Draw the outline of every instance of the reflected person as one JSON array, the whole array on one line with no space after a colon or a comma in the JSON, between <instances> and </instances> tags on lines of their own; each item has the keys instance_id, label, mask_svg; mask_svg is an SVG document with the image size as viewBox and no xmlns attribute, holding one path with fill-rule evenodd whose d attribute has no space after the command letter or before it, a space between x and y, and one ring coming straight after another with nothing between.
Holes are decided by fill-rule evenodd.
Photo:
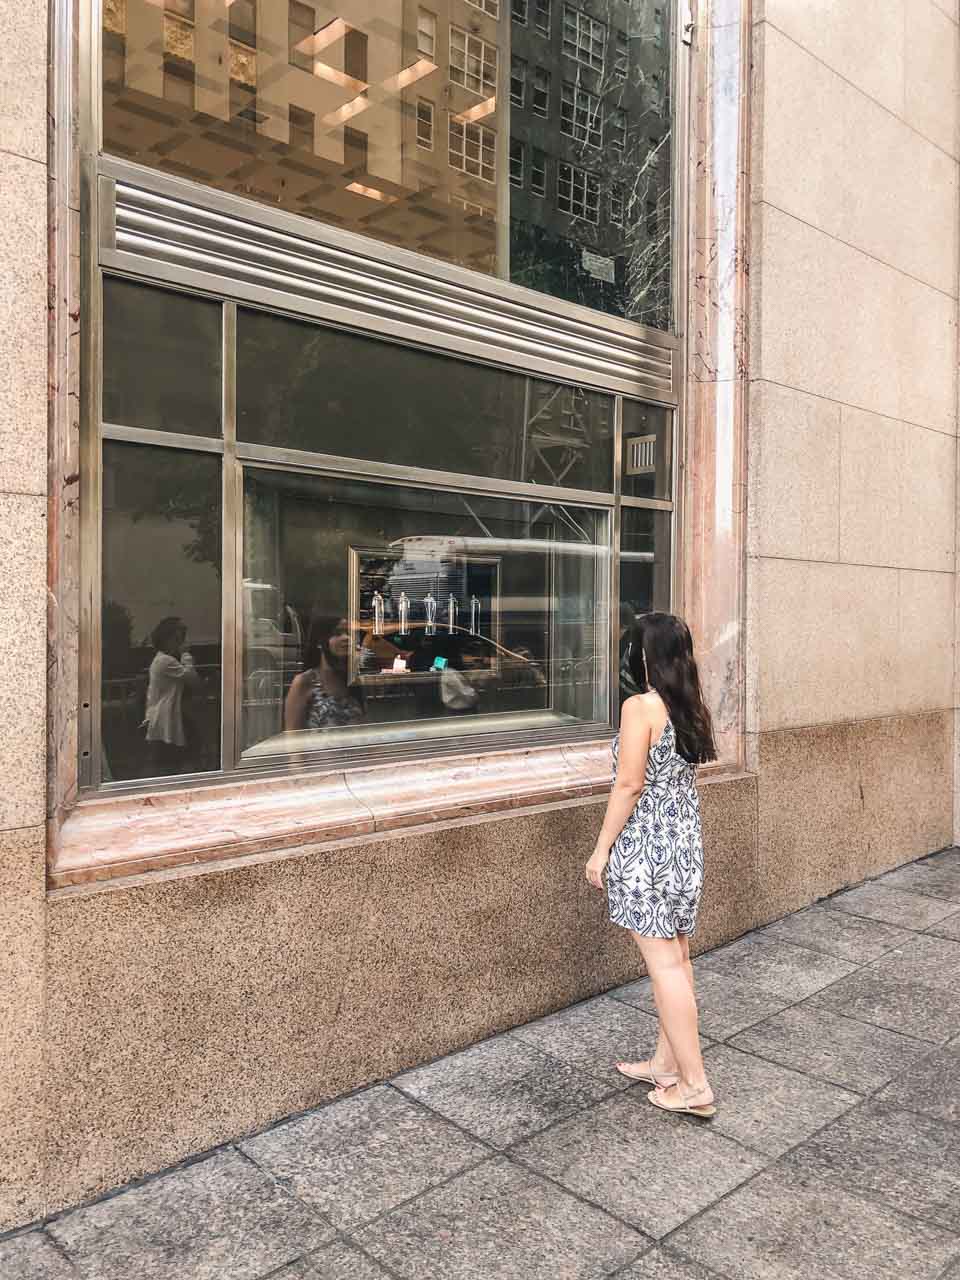
<instances>
[{"instance_id":1,"label":"reflected person","mask_svg":"<svg viewBox=\"0 0 960 1280\"><path fill-rule=\"evenodd\" d=\"M284 728L286 732L344 726L362 719L365 713L360 697L348 684L348 660L350 645L350 632L346 618L319 617L312 624L304 657L304 670L294 678L286 697L284 711Z\"/></svg>"},{"instance_id":2,"label":"reflected person","mask_svg":"<svg viewBox=\"0 0 960 1280\"><path fill-rule=\"evenodd\" d=\"M170 616L161 620L154 629L151 639L156 651L150 666L144 719L141 726L146 728L146 740L150 747L152 766L157 776L187 772L188 743L184 719L183 701L185 688L199 688L201 684L192 656L186 648L187 628L180 617Z\"/></svg>"}]
</instances>

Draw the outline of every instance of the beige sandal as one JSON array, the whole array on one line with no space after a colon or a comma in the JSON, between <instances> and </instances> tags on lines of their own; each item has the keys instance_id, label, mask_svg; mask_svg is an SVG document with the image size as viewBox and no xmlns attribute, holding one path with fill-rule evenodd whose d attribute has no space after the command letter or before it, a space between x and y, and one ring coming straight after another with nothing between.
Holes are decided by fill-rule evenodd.
<instances>
[{"instance_id":1,"label":"beige sandal","mask_svg":"<svg viewBox=\"0 0 960 1280\"><path fill-rule=\"evenodd\" d=\"M691 1105L691 1100L706 1092L706 1089L694 1090L688 1093L683 1093L678 1083L677 1087L679 1099L679 1104L675 1105L663 1100L663 1093L660 1088L650 1091L647 1095L648 1100L653 1105L666 1111L691 1114L703 1118L710 1118L716 1114L717 1108L713 1103L697 1105Z\"/></svg>"},{"instance_id":2,"label":"beige sandal","mask_svg":"<svg viewBox=\"0 0 960 1280\"><path fill-rule=\"evenodd\" d=\"M618 1072L630 1080L651 1083L657 1088L668 1087L679 1080L679 1073L665 1071L657 1073L652 1069L646 1073L627 1070L622 1063L616 1063L616 1068ZM648 1062L652 1063L652 1058Z\"/></svg>"}]
</instances>

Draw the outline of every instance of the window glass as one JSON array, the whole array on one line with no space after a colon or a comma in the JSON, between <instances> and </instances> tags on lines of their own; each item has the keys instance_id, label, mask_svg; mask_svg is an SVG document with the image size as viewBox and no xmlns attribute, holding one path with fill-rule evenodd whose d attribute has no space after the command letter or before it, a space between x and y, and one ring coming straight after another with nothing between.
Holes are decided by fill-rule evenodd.
<instances>
[{"instance_id":1,"label":"window glass","mask_svg":"<svg viewBox=\"0 0 960 1280\"><path fill-rule=\"evenodd\" d=\"M242 737L247 758L353 747L369 758L370 749L489 733L564 730L605 722L608 714L608 514L576 506L503 499L254 469L245 474Z\"/></svg>"},{"instance_id":2,"label":"window glass","mask_svg":"<svg viewBox=\"0 0 960 1280\"><path fill-rule=\"evenodd\" d=\"M107 0L103 5L103 130L105 151L164 171L605 312L662 328L671 324L671 6L615 0L473 0L458 7L346 1L335 10L310 0L183 0L165 6L154 0ZM541 151L578 173L579 200L551 181L544 190L518 182L508 162L513 153ZM619 223L608 215L612 185L624 188L623 216ZM428 126L423 103L436 104L438 118Z\"/></svg>"},{"instance_id":3,"label":"window glass","mask_svg":"<svg viewBox=\"0 0 960 1280\"><path fill-rule=\"evenodd\" d=\"M221 435L221 304L186 294L145 286L130 281L107 277L103 281L104 335L103 420L108 423L204 436Z\"/></svg>"},{"instance_id":4,"label":"window glass","mask_svg":"<svg viewBox=\"0 0 960 1280\"><path fill-rule=\"evenodd\" d=\"M669 611L671 602L671 512L624 507L621 511L620 561L620 700L638 691L627 665L628 630L638 615L650 611Z\"/></svg>"},{"instance_id":5,"label":"window glass","mask_svg":"<svg viewBox=\"0 0 960 1280\"><path fill-rule=\"evenodd\" d=\"M673 410L626 399L623 403L623 450L622 491L626 496L672 500Z\"/></svg>"},{"instance_id":6,"label":"window glass","mask_svg":"<svg viewBox=\"0 0 960 1280\"><path fill-rule=\"evenodd\" d=\"M610 492L613 472L613 399L602 393L458 360L442 355L244 308L238 314L238 438L246 442L473 475Z\"/></svg>"},{"instance_id":7,"label":"window glass","mask_svg":"<svg viewBox=\"0 0 960 1280\"><path fill-rule=\"evenodd\" d=\"M221 495L220 458L211 455L107 441L103 448L101 776L105 782L198 773L220 768L221 640Z\"/></svg>"}]
</instances>

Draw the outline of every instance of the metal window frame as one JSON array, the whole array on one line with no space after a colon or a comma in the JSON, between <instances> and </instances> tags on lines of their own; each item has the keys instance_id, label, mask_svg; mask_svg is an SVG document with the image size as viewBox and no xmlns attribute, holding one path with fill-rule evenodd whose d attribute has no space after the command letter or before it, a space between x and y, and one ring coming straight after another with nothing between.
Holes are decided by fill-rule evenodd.
<instances>
[{"instance_id":1,"label":"metal window frame","mask_svg":"<svg viewBox=\"0 0 960 1280\"><path fill-rule=\"evenodd\" d=\"M599 368L580 369L565 379L611 395L614 415L614 474L611 494L535 486L238 444L236 437L236 326L238 305L251 305L400 342L415 341L401 326L372 325L361 311L350 318L270 288L217 283L216 274L168 261L154 262L118 246L117 184L128 180L160 193L190 188L192 201L213 216L234 211L239 199L102 154L101 39L102 0L81 0L79 7L81 270L81 443L79 739L78 781L80 791L137 791L212 785L236 776L289 776L292 766L278 757L270 766L241 763L239 707L242 635L239 583L242 572L243 467L247 465L340 475L406 485L444 485L452 490L571 502L608 512L611 618L619 616L619 515L624 506L670 512L673 608L682 608L679 539L683 488L679 468L684 430L685 388L684 318L687 313L686 232L689 196L685 162L689 124L689 47L681 43L676 4L670 6L672 114L671 288L673 323L669 332L654 331L513 285L284 212L240 200L245 222L281 235L291 232L333 252L377 255L401 272L412 267L436 289L484 294L484 304L506 324L530 324L536 311L563 329L576 327L628 343L641 336L650 347L662 350L673 368L669 392L657 392ZM108 784L101 783L101 453L103 440L120 440L223 455L222 769L210 773ZM223 438L195 437L102 422L102 279L108 273L219 299L223 309ZM622 493L623 399L662 405L674 412L671 500L634 499ZM494 357L482 345L454 337L427 343L453 356L563 381L559 366L536 358L534 341L527 354L507 352ZM614 732L619 716L619 649L616 625L610 626L609 724L545 734L544 741L570 741ZM412 754L426 757L461 751L505 750L513 744L509 734L498 733L418 744ZM340 753L325 751L312 765L350 764ZM384 760L404 755L395 745L384 748ZM531 745L529 734L514 745Z\"/></svg>"}]
</instances>

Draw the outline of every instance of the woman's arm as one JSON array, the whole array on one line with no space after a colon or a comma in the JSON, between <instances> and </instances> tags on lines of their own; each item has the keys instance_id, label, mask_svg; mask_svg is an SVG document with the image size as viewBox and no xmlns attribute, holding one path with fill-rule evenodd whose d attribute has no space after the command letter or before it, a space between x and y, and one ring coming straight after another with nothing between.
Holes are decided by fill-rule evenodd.
<instances>
[{"instance_id":1,"label":"woman's arm","mask_svg":"<svg viewBox=\"0 0 960 1280\"><path fill-rule=\"evenodd\" d=\"M284 708L284 731L289 732L301 730L305 727L307 709L311 692L310 683L305 677L307 673L300 673L293 680L286 696Z\"/></svg>"},{"instance_id":2,"label":"woman's arm","mask_svg":"<svg viewBox=\"0 0 960 1280\"><path fill-rule=\"evenodd\" d=\"M592 855L587 865L587 877L595 887L602 888L601 874L608 860L610 848L622 830L643 791L647 760L651 736L651 722L649 712L640 697L632 697L625 702L621 714L620 744L617 773L611 790L603 823Z\"/></svg>"}]
</instances>

